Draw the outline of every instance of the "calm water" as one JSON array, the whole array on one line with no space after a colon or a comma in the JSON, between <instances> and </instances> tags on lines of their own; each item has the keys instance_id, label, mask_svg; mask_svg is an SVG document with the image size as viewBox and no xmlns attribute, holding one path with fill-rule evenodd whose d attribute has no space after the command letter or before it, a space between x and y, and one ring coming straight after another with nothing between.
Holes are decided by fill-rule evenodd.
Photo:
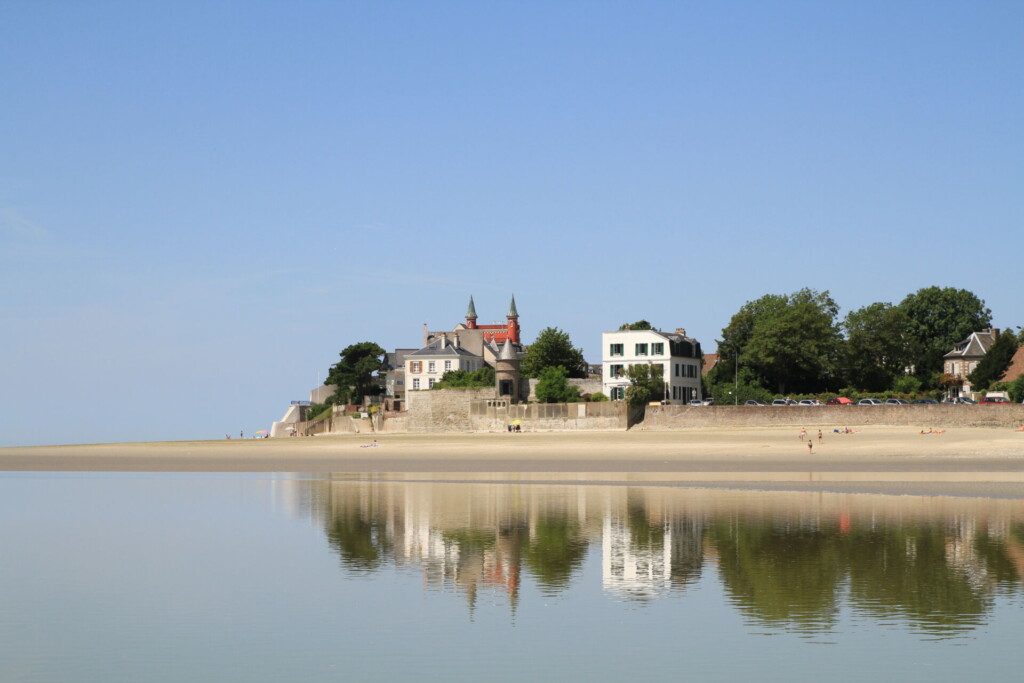
<instances>
[{"instance_id":1,"label":"calm water","mask_svg":"<svg viewBox=\"0 0 1024 683\"><path fill-rule=\"evenodd\" d=\"M0 681L328 681L391 678L425 680L680 680L909 680L1018 679L1024 667L1024 501L827 494L739 492L637 487L398 482L289 475L0 474Z\"/></svg>"}]
</instances>

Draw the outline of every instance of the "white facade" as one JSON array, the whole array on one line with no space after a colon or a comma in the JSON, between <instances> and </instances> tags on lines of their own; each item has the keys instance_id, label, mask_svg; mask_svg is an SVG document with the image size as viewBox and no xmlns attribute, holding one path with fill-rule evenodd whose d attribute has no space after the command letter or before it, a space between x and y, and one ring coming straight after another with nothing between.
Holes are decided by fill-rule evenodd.
<instances>
[{"instance_id":1,"label":"white facade","mask_svg":"<svg viewBox=\"0 0 1024 683\"><path fill-rule=\"evenodd\" d=\"M442 351L435 354L413 354L405 359L405 383L404 387L406 392L431 389L435 383L440 381L444 374L449 371L473 371L482 368L484 363L482 358L466 354L455 354Z\"/></svg>"},{"instance_id":2,"label":"white facade","mask_svg":"<svg viewBox=\"0 0 1024 683\"><path fill-rule=\"evenodd\" d=\"M701 359L682 355L672 355L673 343L686 340L696 346L696 342L682 335L649 330L627 330L602 333L602 381L603 393L613 400L622 400L630 383L626 374L629 367L638 364L660 366L662 378L666 386L665 401L671 404L685 404L692 399L701 400Z\"/></svg>"}]
</instances>

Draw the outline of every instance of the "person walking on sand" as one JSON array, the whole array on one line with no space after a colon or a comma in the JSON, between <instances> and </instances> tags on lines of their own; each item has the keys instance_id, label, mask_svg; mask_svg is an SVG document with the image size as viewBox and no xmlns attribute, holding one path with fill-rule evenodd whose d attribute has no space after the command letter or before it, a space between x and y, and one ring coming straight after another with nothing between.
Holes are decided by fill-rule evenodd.
<instances>
[{"instance_id":1,"label":"person walking on sand","mask_svg":"<svg viewBox=\"0 0 1024 683\"><path fill-rule=\"evenodd\" d=\"M818 432L818 440L820 444L823 440L823 436L822 431L819 427Z\"/></svg>"},{"instance_id":2,"label":"person walking on sand","mask_svg":"<svg viewBox=\"0 0 1024 683\"><path fill-rule=\"evenodd\" d=\"M809 439L807 442L807 445L809 454L813 454L813 441Z\"/></svg>"},{"instance_id":3,"label":"person walking on sand","mask_svg":"<svg viewBox=\"0 0 1024 683\"><path fill-rule=\"evenodd\" d=\"M805 427L801 427L801 429L799 434L799 438L802 442L805 439L806 435L806 431Z\"/></svg>"}]
</instances>

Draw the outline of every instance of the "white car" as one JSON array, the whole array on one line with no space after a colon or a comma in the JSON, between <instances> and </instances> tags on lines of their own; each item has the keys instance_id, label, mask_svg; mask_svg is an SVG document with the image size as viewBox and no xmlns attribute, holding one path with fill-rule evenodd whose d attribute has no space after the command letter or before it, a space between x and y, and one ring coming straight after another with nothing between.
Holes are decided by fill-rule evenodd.
<instances>
[{"instance_id":1,"label":"white car","mask_svg":"<svg viewBox=\"0 0 1024 683\"><path fill-rule=\"evenodd\" d=\"M813 399L804 399L799 401L799 405L804 406L818 406L822 405L819 400Z\"/></svg>"},{"instance_id":2,"label":"white car","mask_svg":"<svg viewBox=\"0 0 1024 683\"><path fill-rule=\"evenodd\" d=\"M865 406L874 406L883 405L883 403L880 399L874 398L863 398L858 401L856 405Z\"/></svg>"}]
</instances>

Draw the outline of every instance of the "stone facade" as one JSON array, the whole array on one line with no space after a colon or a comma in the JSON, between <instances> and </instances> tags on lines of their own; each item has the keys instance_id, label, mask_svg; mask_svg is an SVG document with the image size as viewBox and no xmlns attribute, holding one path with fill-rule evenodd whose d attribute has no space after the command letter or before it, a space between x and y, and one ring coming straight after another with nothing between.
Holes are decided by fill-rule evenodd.
<instances>
[{"instance_id":1,"label":"stone facade","mask_svg":"<svg viewBox=\"0 0 1024 683\"><path fill-rule=\"evenodd\" d=\"M493 399L495 395L494 389L468 390L447 389L416 392L407 392L406 431L413 432L464 432L473 431L470 421L470 404L475 401Z\"/></svg>"}]
</instances>

